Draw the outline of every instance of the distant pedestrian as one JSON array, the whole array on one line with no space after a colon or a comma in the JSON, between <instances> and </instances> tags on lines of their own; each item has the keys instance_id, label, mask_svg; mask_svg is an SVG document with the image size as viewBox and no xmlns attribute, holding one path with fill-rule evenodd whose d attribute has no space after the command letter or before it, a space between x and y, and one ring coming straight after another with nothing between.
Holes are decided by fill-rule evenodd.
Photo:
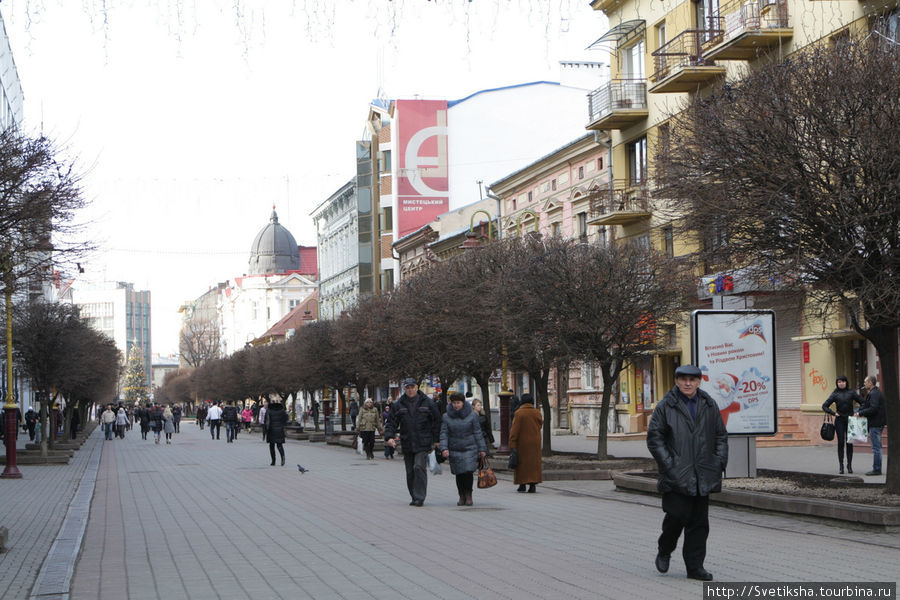
<instances>
[{"instance_id":1,"label":"distant pedestrian","mask_svg":"<svg viewBox=\"0 0 900 600\"><path fill-rule=\"evenodd\" d=\"M668 571L671 554L675 549L680 535L684 530L683 557L689 578L708 582L714 578L704 567L709 526L708 513L709 493L721 491L722 475L727 465L728 447L727 433L717 405L709 395L700 389L702 371L694 365L682 365L675 369L675 385L655 407L647 432L647 445L658 466L658 488L662 495L662 507L665 513L655 563L657 570L663 573Z\"/></svg>"},{"instance_id":2,"label":"distant pedestrian","mask_svg":"<svg viewBox=\"0 0 900 600\"><path fill-rule=\"evenodd\" d=\"M142 404L135 410L135 419L139 422L142 440L147 440L147 435L150 429L150 412L146 405Z\"/></svg>"},{"instance_id":3,"label":"distant pedestrian","mask_svg":"<svg viewBox=\"0 0 900 600\"><path fill-rule=\"evenodd\" d=\"M442 419L440 434L440 449L444 458L448 458L451 471L456 477L456 484L459 497L458 506L471 506L473 502L472 496L473 490L474 472L478 469L479 459L486 456L486 447L481 427L478 421L478 416L461 392L452 392L450 396L450 403Z\"/></svg>"},{"instance_id":4,"label":"distant pedestrian","mask_svg":"<svg viewBox=\"0 0 900 600\"><path fill-rule=\"evenodd\" d=\"M161 435L164 425L163 421L164 421L163 411L159 404L154 403L154 404L150 410L150 414L151 430L153 431L155 438L155 444L159 444Z\"/></svg>"},{"instance_id":5,"label":"distant pedestrian","mask_svg":"<svg viewBox=\"0 0 900 600\"><path fill-rule=\"evenodd\" d=\"M71 439L75 439L77 435L79 428L81 419L80 416L80 412L77 405L73 408L70 420L70 435Z\"/></svg>"},{"instance_id":6,"label":"distant pedestrian","mask_svg":"<svg viewBox=\"0 0 900 600\"><path fill-rule=\"evenodd\" d=\"M265 418L268 410L266 405L266 401L263 401L263 403L259 410L258 416L262 431L262 440L265 442L267 438L267 430Z\"/></svg>"},{"instance_id":7,"label":"distant pedestrian","mask_svg":"<svg viewBox=\"0 0 900 600\"><path fill-rule=\"evenodd\" d=\"M174 413L170 406L167 406L163 412L163 428L165 435L166 444L171 444L172 436L175 432L175 428Z\"/></svg>"},{"instance_id":8,"label":"distant pedestrian","mask_svg":"<svg viewBox=\"0 0 900 600\"><path fill-rule=\"evenodd\" d=\"M235 430L238 422L238 409L233 405L233 401L228 400L222 410L222 421L225 423L227 443L232 443L236 434Z\"/></svg>"},{"instance_id":9,"label":"distant pedestrian","mask_svg":"<svg viewBox=\"0 0 900 600\"><path fill-rule=\"evenodd\" d=\"M115 425L117 417L115 412L111 409L113 405L109 404L101 415L101 422L105 436L105 440L112 440L113 439Z\"/></svg>"},{"instance_id":10,"label":"distant pedestrian","mask_svg":"<svg viewBox=\"0 0 900 600\"><path fill-rule=\"evenodd\" d=\"M478 398L474 398L471 404L478 418L479 423L485 443L488 455L490 455L493 448L494 439L490 423L485 412L482 401Z\"/></svg>"},{"instance_id":11,"label":"distant pedestrian","mask_svg":"<svg viewBox=\"0 0 900 600\"><path fill-rule=\"evenodd\" d=\"M283 446L285 439L285 430L288 420L288 416L282 403L274 402L269 404L265 413L265 428L267 432L271 461L270 466L275 466L275 451L276 445L280 456L282 467L285 463L285 454Z\"/></svg>"},{"instance_id":12,"label":"distant pedestrian","mask_svg":"<svg viewBox=\"0 0 900 600\"><path fill-rule=\"evenodd\" d=\"M534 400L531 394L522 394L510 431L509 444L511 450L515 449L518 455L518 463L514 471L514 483L518 484L518 492L526 492L535 493L537 484L542 482L542 458L541 453L543 416L534 406Z\"/></svg>"},{"instance_id":13,"label":"distant pedestrian","mask_svg":"<svg viewBox=\"0 0 900 600\"><path fill-rule=\"evenodd\" d=\"M868 422L868 431L873 457L873 466L872 471L866 473L867 476L877 476L882 475L882 432L886 422L886 408L883 395L878 386L876 376L868 375L863 382L867 392L866 398L857 412L859 416L866 417Z\"/></svg>"},{"instance_id":14,"label":"distant pedestrian","mask_svg":"<svg viewBox=\"0 0 900 600\"><path fill-rule=\"evenodd\" d=\"M249 435L251 431L251 427L253 418L253 413L251 409L248 404L241 413L241 417L243 422L244 427Z\"/></svg>"},{"instance_id":15,"label":"distant pedestrian","mask_svg":"<svg viewBox=\"0 0 900 600\"><path fill-rule=\"evenodd\" d=\"M852 475L853 444L846 441L847 437L848 420L855 410L854 404L859 405L861 401L856 391L849 388L849 382L847 376L841 375L836 378L836 388L822 405L823 410L827 413L836 416L834 424L837 437L837 452L839 460L839 473L844 474L844 451L846 445L847 469ZM832 404L836 405L836 411L830 408Z\"/></svg>"},{"instance_id":16,"label":"distant pedestrian","mask_svg":"<svg viewBox=\"0 0 900 600\"><path fill-rule=\"evenodd\" d=\"M201 404L197 410L196 417L197 423L201 431L203 430L207 415L207 408L205 404Z\"/></svg>"},{"instance_id":17,"label":"distant pedestrian","mask_svg":"<svg viewBox=\"0 0 900 600\"><path fill-rule=\"evenodd\" d=\"M116 430L116 434L120 439L124 439L125 435L126 428L128 424L128 417L126 412L124 408L120 406L117 411L115 424Z\"/></svg>"},{"instance_id":18,"label":"distant pedestrian","mask_svg":"<svg viewBox=\"0 0 900 600\"><path fill-rule=\"evenodd\" d=\"M358 433L362 440L364 449L368 460L374 460L375 430L383 435L384 429L382 417L375 405L373 400L370 398L365 400L364 405L358 416L357 428Z\"/></svg>"},{"instance_id":19,"label":"distant pedestrian","mask_svg":"<svg viewBox=\"0 0 900 600\"><path fill-rule=\"evenodd\" d=\"M406 474L407 485L411 500L410 505L419 507L423 506L427 490L428 454L439 447L441 415L436 405L419 390L416 381L411 378L403 379L404 394L392 406L390 417L385 427L385 442L395 448L398 436L402 445Z\"/></svg>"},{"instance_id":20,"label":"distant pedestrian","mask_svg":"<svg viewBox=\"0 0 900 600\"><path fill-rule=\"evenodd\" d=\"M355 398L350 400L349 407L349 413L351 420L351 429L354 430L356 429L356 421L359 414L360 409L359 404Z\"/></svg>"},{"instance_id":21,"label":"distant pedestrian","mask_svg":"<svg viewBox=\"0 0 900 600\"><path fill-rule=\"evenodd\" d=\"M207 412L207 419L212 439L216 440L220 439L220 433L222 414L222 408L220 407L218 402L214 402L209 408Z\"/></svg>"},{"instance_id":22,"label":"distant pedestrian","mask_svg":"<svg viewBox=\"0 0 900 600\"><path fill-rule=\"evenodd\" d=\"M33 442L35 437L35 431L36 425L38 421L38 417L37 413L33 409L33 407L29 407L24 416L25 427L29 435L29 439Z\"/></svg>"},{"instance_id":23,"label":"distant pedestrian","mask_svg":"<svg viewBox=\"0 0 900 600\"><path fill-rule=\"evenodd\" d=\"M182 408L180 404L177 403L172 407L173 421L175 429L175 433L180 433L180 423L182 416Z\"/></svg>"},{"instance_id":24,"label":"distant pedestrian","mask_svg":"<svg viewBox=\"0 0 900 600\"><path fill-rule=\"evenodd\" d=\"M390 417L392 410L392 399L388 398L384 405L382 412L382 422L385 426ZM395 453L395 448L387 443L387 439L385 436L384 453L385 459L394 459Z\"/></svg>"}]
</instances>

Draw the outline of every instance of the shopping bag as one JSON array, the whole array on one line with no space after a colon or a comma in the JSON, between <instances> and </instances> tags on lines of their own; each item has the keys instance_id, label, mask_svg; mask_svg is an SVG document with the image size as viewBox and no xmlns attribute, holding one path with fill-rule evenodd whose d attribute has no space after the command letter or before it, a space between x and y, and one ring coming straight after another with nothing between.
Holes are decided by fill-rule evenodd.
<instances>
[{"instance_id":1,"label":"shopping bag","mask_svg":"<svg viewBox=\"0 0 900 600\"><path fill-rule=\"evenodd\" d=\"M829 416L826 416L821 427L820 431L820 435L823 440L828 441L832 441L835 436L835 427L831 420Z\"/></svg>"},{"instance_id":2,"label":"shopping bag","mask_svg":"<svg viewBox=\"0 0 900 600\"><path fill-rule=\"evenodd\" d=\"M430 472L434 475L438 475L442 474L442 469L441 465L437 461L436 454L433 449L428 456L429 468Z\"/></svg>"},{"instance_id":3,"label":"shopping bag","mask_svg":"<svg viewBox=\"0 0 900 600\"><path fill-rule=\"evenodd\" d=\"M851 416L848 420L847 443L865 443L868 438L868 433L867 420L865 417Z\"/></svg>"},{"instance_id":4,"label":"shopping bag","mask_svg":"<svg viewBox=\"0 0 900 600\"><path fill-rule=\"evenodd\" d=\"M487 458L488 457L481 457L479 466L477 487L480 489L484 489L492 487L497 484L497 478Z\"/></svg>"},{"instance_id":5,"label":"shopping bag","mask_svg":"<svg viewBox=\"0 0 900 600\"><path fill-rule=\"evenodd\" d=\"M361 436L357 436L356 441L356 448L357 452L361 455L365 455L365 453L363 445L363 441Z\"/></svg>"}]
</instances>

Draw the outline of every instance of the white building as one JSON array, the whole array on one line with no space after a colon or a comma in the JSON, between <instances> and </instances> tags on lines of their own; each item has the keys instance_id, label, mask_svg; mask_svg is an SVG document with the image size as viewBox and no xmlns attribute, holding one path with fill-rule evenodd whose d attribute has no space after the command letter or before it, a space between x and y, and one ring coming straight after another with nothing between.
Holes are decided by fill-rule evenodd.
<instances>
[{"instance_id":1,"label":"white building","mask_svg":"<svg viewBox=\"0 0 900 600\"><path fill-rule=\"evenodd\" d=\"M356 181L354 177L318 206L311 214L316 224L319 272L319 302L321 306L320 317L324 319L332 319L355 304L359 293L359 275L358 212L356 188Z\"/></svg>"},{"instance_id":2,"label":"white building","mask_svg":"<svg viewBox=\"0 0 900 600\"><path fill-rule=\"evenodd\" d=\"M222 355L227 356L241 349L268 330L291 310L299 305L317 289L317 259L316 248L299 247L291 233L278 222L277 213L273 210L270 221L255 237L251 250L249 262L249 273L226 283L219 292L217 307L219 321ZM307 308L318 318L318 305L314 304Z\"/></svg>"},{"instance_id":3,"label":"white building","mask_svg":"<svg viewBox=\"0 0 900 600\"><path fill-rule=\"evenodd\" d=\"M104 282L92 283L76 281L70 288L72 302L79 308L81 317L93 328L113 340L117 348L121 352L124 366L132 346L139 346L143 358L147 386L151 384L152 369L151 356L151 292L146 290L136 291L132 283L124 282Z\"/></svg>"}]
</instances>

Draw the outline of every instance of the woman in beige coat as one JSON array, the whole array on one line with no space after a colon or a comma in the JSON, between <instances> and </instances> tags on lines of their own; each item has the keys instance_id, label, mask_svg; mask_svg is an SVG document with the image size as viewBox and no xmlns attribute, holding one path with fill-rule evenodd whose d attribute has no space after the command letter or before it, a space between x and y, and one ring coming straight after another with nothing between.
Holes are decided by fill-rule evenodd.
<instances>
[{"instance_id":1,"label":"woman in beige coat","mask_svg":"<svg viewBox=\"0 0 900 600\"><path fill-rule=\"evenodd\" d=\"M536 484L542 482L542 459L541 455L542 439L542 427L543 419L540 412L534 406L534 400L531 394L522 394L519 407L516 411L510 432L509 443L511 450L516 449L518 456L518 463L515 469L514 483L519 484L517 492L526 492L526 483L528 486L527 492L536 493Z\"/></svg>"},{"instance_id":2,"label":"woman in beige coat","mask_svg":"<svg viewBox=\"0 0 900 600\"><path fill-rule=\"evenodd\" d=\"M357 417L356 425L358 433L362 439L365 452L368 460L374 460L374 451L375 435L376 428L382 436L384 431L382 416L375 406L372 399L367 399L364 404Z\"/></svg>"}]
</instances>

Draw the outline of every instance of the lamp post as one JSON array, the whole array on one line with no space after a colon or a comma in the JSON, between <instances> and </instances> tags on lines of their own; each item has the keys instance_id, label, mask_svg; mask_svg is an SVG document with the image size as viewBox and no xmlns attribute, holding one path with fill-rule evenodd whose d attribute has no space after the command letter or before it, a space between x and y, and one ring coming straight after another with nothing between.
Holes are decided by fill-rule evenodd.
<instances>
[{"instance_id":1,"label":"lamp post","mask_svg":"<svg viewBox=\"0 0 900 600\"><path fill-rule=\"evenodd\" d=\"M17 407L14 389L14 376L12 354L12 287L11 282L12 274L8 264L4 264L5 288L6 351L5 374L5 390L6 401L3 407L6 449L6 465L0 477L10 479L23 477L16 464L16 440L17 426L16 411ZM9 257L7 252L4 263L8 263Z\"/></svg>"}]
</instances>

